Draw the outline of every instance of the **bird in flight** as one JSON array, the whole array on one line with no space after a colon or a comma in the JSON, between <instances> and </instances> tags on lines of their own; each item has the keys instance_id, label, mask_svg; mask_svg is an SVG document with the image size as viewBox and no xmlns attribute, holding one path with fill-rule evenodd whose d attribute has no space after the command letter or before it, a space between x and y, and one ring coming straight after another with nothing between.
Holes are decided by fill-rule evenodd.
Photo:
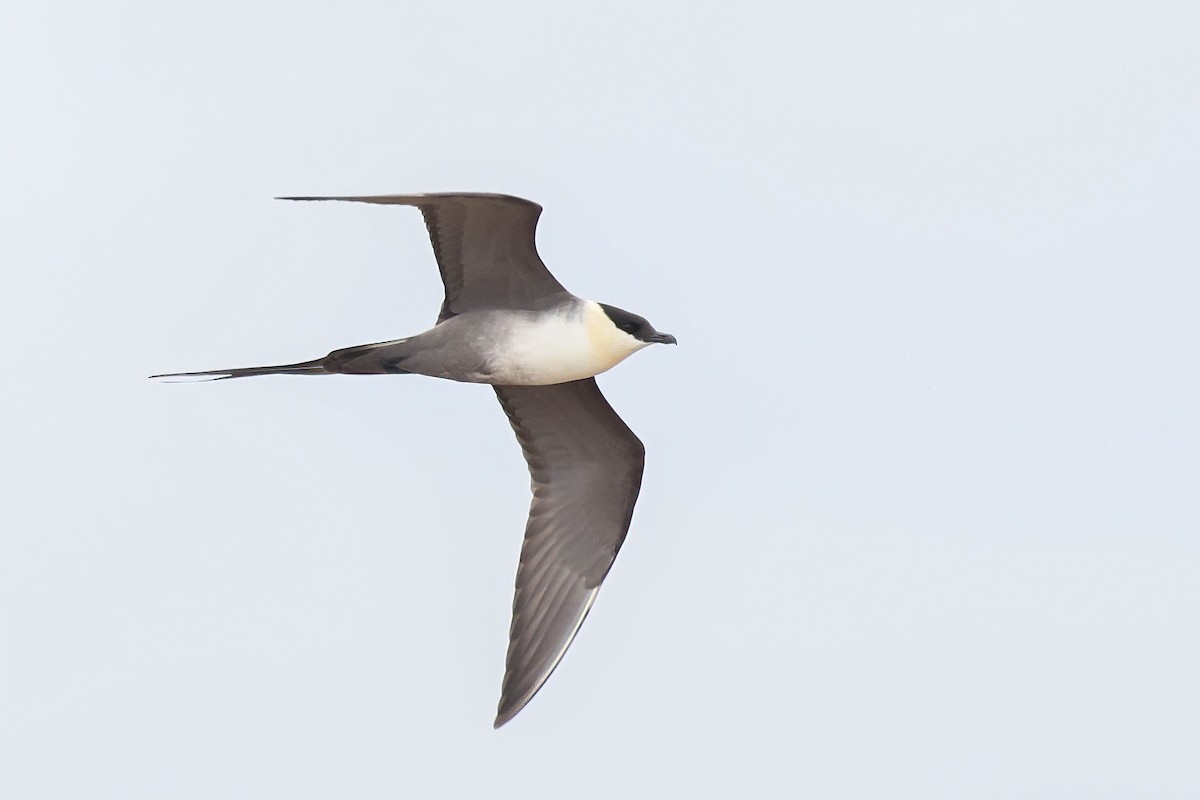
<instances>
[{"instance_id":1,"label":"bird in flight","mask_svg":"<svg viewBox=\"0 0 1200 800\"><path fill-rule=\"evenodd\" d=\"M322 358L292 364L157 375L151 377L225 379L262 375L417 374L459 381L491 384L515 432L530 472L533 496L518 567L506 664L495 728L507 723L531 700L557 666L586 617L628 531L643 474L644 446L605 400L593 378L649 344L676 344L675 336L657 331L644 317L570 294L550 273L535 250L535 231L542 207L511 195L472 193L339 197L290 197L286 200L335 200L417 207L423 215L446 291L435 327L407 338L337 349Z\"/></svg>"}]
</instances>

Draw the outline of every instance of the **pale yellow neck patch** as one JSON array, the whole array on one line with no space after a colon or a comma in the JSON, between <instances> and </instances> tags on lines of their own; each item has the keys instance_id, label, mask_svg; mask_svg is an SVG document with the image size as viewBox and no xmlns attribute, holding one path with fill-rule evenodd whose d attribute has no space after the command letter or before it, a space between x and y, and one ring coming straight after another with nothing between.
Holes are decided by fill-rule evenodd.
<instances>
[{"instance_id":1,"label":"pale yellow neck patch","mask_svg":"<svg viewBox=\"0 0 1200 800\"><path fill-rule=\"evenodd\" d=\"M585 301L584 318L589 340L597 359L606 364L600 371L606 371L649 344L625 332L616 327L600 305L593 301Z\"/></svg>"},{"instance_id":2,"label":"pale yellow neck patch","mask_svg":"<svg viewBox=\"0 0 1200 800\"><path fill-rule=\"evenodd\" d=\"M490 382L520 385L541 385L559 383L591 377L608 370L647 344L617 328L596 302L581 300L573 307L564 308L557 313L528 315L522 311L512 320L509 335L493 355L494 370Z\"/></svg>"}]
</instances>

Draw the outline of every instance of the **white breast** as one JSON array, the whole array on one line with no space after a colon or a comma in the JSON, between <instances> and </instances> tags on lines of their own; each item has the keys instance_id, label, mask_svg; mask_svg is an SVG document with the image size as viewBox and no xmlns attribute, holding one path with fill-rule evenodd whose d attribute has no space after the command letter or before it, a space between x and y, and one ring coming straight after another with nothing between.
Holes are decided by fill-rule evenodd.
<instances>
[{"instance_id":1,"label":"white breast","mask_svg":"<svg viewBox=\"0 0 1200 800\"><path fill-rule=\"evenodd\" d=\"M580 301L555 312L516 312L503 342L498 342L492 358L494 370L491 380L496 383L516 385L545 385L583 379L604 372L647 344L617 328L596 302Z\"/></svg>"}]
</instances>

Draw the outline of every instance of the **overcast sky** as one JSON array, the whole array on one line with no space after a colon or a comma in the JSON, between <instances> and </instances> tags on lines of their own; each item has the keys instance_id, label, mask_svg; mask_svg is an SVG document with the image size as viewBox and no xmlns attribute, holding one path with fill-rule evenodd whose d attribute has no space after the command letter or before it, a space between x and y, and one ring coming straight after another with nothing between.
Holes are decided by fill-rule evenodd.
<instances>
[{"instance_id":1,"label":"overcast sky","mask_svg":"<svg viewBox=\"0 0 1200 800\"><path fill-rule=\"evenodd\" d=\"M1193 2L617 3L204 2L10 2L0 8L0 332L5 343L0 470L0 796L8 798L798 797L835 798L1196 798L1200 788L1200 93L1200 7ZM414 209L281 203L274 195L448 191L512 192L545 205L538 242L547 265L575 293L641 313L681 344L640 352L599 383L648 450L644 487L627 542L579 638L541 694L507 727L493 732L529 481L518 446L490 389L414 377L275 377L184 386L146 381L150 373L295 361L421 331L435 320L442 292L421 217Z\"/></svg>"}]
</instances>

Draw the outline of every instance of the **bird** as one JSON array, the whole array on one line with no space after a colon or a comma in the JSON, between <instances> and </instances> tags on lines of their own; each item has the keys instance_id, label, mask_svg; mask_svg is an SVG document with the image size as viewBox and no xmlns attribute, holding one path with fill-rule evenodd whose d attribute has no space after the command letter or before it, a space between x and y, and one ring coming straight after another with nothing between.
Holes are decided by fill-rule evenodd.
<instances>
[{"instance_id":1,"label":"bird","mask_svg":"<svg viewBox=\"0 0 1200 800\"><path fill-rule=\"evenodd\" d=\"M677 344L675 336L656 330L643 316L573 295L550 273L537 252L535 239L542 206L513 195L482 193L434 193L360 196L280 197L291 201L336 201L416 207L423 216L445 290L438 318L431 329L409 337L333 350L322 358L290 364L153 375L160 379L220 380L264 375L415 374L463 382L491 384L513 429L530 472L532 497L519 560L504 674L494 727L499 729L524 708L556 669L586 618L629 530L644 471L645 446L608 404L594 378L651 344Z\"/></svg>"}]
</instances>

